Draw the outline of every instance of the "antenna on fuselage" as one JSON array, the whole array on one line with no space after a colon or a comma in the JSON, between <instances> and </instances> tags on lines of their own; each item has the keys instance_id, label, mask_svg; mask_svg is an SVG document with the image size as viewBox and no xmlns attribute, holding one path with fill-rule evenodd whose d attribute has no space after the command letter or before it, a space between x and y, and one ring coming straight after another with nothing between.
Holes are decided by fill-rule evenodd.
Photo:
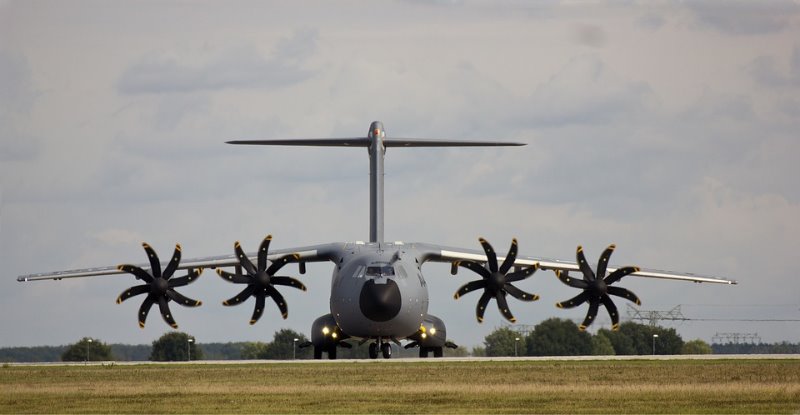
<instances>
[{"instance_id":1,"label":"antenna on fuselage","mask_svg":"<svg viewBox=\"0 0 800 415\"><path fill-rule=\"evenodd\" d=\"M247 140L228 141L227 144L256 145L298 146L351 147L367 147L370 159L370 242L384 242L384 157L386 148L393 147L484 147L507 146L523 146L527 144L516 142L484 141L402 138L387 138L383 125L380 121L373 121L370 126L369 131L366 137L308 139Z\"/></svg>"}]
</instances>

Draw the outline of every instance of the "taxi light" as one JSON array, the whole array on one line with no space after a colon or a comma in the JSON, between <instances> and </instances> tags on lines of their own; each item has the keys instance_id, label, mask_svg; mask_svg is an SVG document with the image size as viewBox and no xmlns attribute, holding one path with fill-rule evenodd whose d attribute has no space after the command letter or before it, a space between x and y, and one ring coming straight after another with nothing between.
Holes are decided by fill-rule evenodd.
<instances>
[{"instance_id":1,"label":"taxi light","mask_svg":"<svg viewBox=\"0 0 800 415\"><path fill-rule=\"evenodd\" d=\"M336 332L333 332L331 335L332 338L335 339L338 337Z\"/></svg>"},{"instance_id":2,"label":"taxi light","mask_svg":"<svg viewBox=\"0 0 800 415\"><path fill-rule=\"evenodd\" d=\"M330 332L329 328L326 325L322 330L323 334L327 336Z\"/></svg>"},{"instance_id":3,"label":"taxi light","mask_svg":"<svg viewBox=\"0 0 800 415\"><path fill-rule=\"evenodd\" d=\"M422 340L423 339L426 339L427 338L427 334L423 332L421 335Z\"/></svg>"},{"instance_id":4,"label":"taxi light","mask_svg":"<svg viewBox=\"0 0 800 415\"><path fill-rule=\"evenodd\" d=\"M437 334L436 333L436 329L432 327L430 330L430 334L433 335Z\"/></svg>"}]
</instances>

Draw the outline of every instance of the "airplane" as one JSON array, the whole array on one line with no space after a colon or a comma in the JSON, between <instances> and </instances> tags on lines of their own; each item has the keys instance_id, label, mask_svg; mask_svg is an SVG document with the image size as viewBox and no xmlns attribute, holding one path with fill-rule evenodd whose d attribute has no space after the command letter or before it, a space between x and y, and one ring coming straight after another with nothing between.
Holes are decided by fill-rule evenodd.
<instances>
[{"instance_id":1,"label":"airplane","mask_svg":"<svg viewBox=\"0 0 800 415\"><path fill-rule=\"evenodd\" d=\"M157 304L164 321L174 328L178 327L169 307L169 301L188 307L199 307L202 302L182 295L176 289L195 281L205 268L215 269L220 278L244 288L239 293L222 302L224 306L236 306L254 297L255 303L250 325L255 324L263 315L267 296L275 303L284 319L288 317L288 305L276 287L289 287L305 291L305 285L297 279L279 274L287 264L298 264L300 274L306 274L306 263L331 262L333 266L329 313L317 318L311 325L311 339L304 347L313 346L315 359L321 359L324 352L330 360L337 357L337 348L353 346L345 340L369 343L369 358L391 358L391 344L407 340L406 348L419 348L419 357L442 357L444 347L457 347L447 340L446 325L441 319L428 313L429 294L421 266L428 262L450 263L453 276L463 267L481 276L461 286L454 295L456 299L475 291L481 292L475 311L477 322L482 322L489 302L494 299L502 316L512 323L517 322L506 301L508 296L524 302L536 301L540 296L519 289L513 284L531 277L537 271L552 270L562 283L582 291L578 295L556 304L557 308L573 308L588 302L587 314L579 329L584 330L593 323L602 304L610 315L613 330L619 329L619 314L611 296L621 297L640 305L640 299L631 291L613 284L628 276L708 283L737 284L732 280L695 274L643 269L635 266L611 267L608 261L615 248L613 244L605 248L594 270L588 263L580 246L576 249L576 262L519 255L517 239L513 239L506 255L500 257L491 244L483 238L478 239L483 251L448 247L427 243L386 242L384 235L384 157L388 149L411 147L461 147L522 146L526 143L513 142L394 138L387 137L383 124L377 121L371 123L366 136L342 138L250 140L228 141L233 145L366 147L369 155L370 185L369 241L339 242L270 251L272 236L265 236L257 251L247 253L238 240L234 245L234 254L192 259L182 263L182 247L177 244L169 262L164 267L153 247L142 243L150 264L93 268L18 276L17 281L56 280L81 277L131 274L144 283L123 291L116 300L119 304L137 295L147 294L138 311L139 326L143 328L151 307ZM173 279L177 270L186 270L185 275ZM572 277L569 273L580 273L581 278Z\"/></svg>"}]
</instances>

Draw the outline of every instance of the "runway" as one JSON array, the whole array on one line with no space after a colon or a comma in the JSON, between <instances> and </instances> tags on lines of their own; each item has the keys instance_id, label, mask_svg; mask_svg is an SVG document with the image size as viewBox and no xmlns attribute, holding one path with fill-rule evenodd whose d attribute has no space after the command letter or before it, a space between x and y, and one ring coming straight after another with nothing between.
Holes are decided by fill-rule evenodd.
<instances>
[{"instance_id":1,"label":"runway","mask_svg":"<svg viewBox=\"0 0 800 415\"><path fill-rule=\"evenodd\" d=\"M77 362L9 362L2 365L17 366L76 366L141 365L238 365L283 364L369 364L396 363L423 363L427 362L433 364L449 362L489 362L540 361L544 362L553 361L633 361L637 360L656 361L705 360L800 360L800 354L735 354L729 355L713 354L711 355L650 355L600 356L536 356L504 357L456 357L434 358L360 359L314 360L310 359L302 360L207 360L162 362L144 361L109 361Z\"/></svg>"}]
</instances>

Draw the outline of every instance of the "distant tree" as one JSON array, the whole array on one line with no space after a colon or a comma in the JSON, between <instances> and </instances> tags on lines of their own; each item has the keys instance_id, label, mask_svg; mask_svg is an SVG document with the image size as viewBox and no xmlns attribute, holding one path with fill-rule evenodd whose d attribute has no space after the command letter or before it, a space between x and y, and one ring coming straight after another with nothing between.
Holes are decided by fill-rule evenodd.
<instances>
[{"instance_id":1,"label":"distant tree","mask_svg":"<svg viewBox=\"0 0 800 415\"><path fill-rule=\"evenodd\" d=\"M527 355L536 356L556 356L579 355L589 355L592 351L592 340L590 334L579 330L577 325L573 321L557 318L552 318L546 320L535 326L533 331L529 335L526 340L527 348Z\"/></svg>"},{"instance_id":2,"label":"distant tree","mask_svg":"<svg viewBox=\"0 0 800 415\"><path fill-rule=\"evenodd\" d=\"M712 354L712 349L710 345L702 340L696 339L697 340L692 340L685 343L684 344L681 350L681 354L690 355Z\"/></svg>"},{"instance_id":3,"label":"distant tree","mask_svg":"<svg viewBox=\"0 0 800 415\"><path fill-rule=\"evenodd\" d=\"M470 350L470 355L474 357L485 357L486 355L486 351L485 347L479 346L475 346Z\"/></svg>"},{"instance_id":4,"label":"distant tree","mask_svg":"<svg viewBox=\"0 0 800 415\"><path fill-rule=\"evenodd\" d=\"M61 361L86 361L87 359L90 361L108 361L115 360L111 352L111 347L100 341L100 340L85 337L74 344L68 346L68 347L61 356Z\"/></svg>"},{"instance_id":5,"label":"distant tree","mask_svg":"<svg viewBox=\"0 0 800 415\"><path fill-rule=\"evenodd\" d=\"M191 360L203 360L203 355L202 350L195 341L189 342L190 335L180 332L168 332L152 343L152 349L150 357L150 361L187 361L189 357L187 353L191 353Z\"/></svg>"},{"instance_id":6,"label":"distant tree","mask_svg":"<svg viewBox=\"0 0 800 415\"><path fill-rule=\"evenodd\" d=\"M259 359L266 354L267 343L261 342L246 342L243 346L241 350L241 358L248 360Z\"/></svg>"},{"instance_id":7,"label":"distant tree","mask_svg":"<svg viewBox=\"0 0 800 415\"><path fill-rule=\"evenodd\" d=\"M444 356L447 357L465 357L469 355L468 351L465 347L461 346L460 346L455 349L453 349L446 347L444 349Z\"/></svg>"},{"instance_id":8,"label":"distant tree","mask_svg":"<svg viewBox=\"0 0 800 415\"><path fill-rule=\"evenodd\" d=\"M486 347L486 356L514 356L515 352L515 345L517 348L518 354L523 355L525 354L523 338L521 334L506 327L497 329L485 337L484 343ZM518 338L520 339L519 341L515 340Z\"/></svg>"},{"instance_id":9,"label":"distant tree","mask_svg":"<svg viewBox=\"0 0 800 415\"><path fill-rule=\"evenodd\" d=\"M274 334L273 341L267 344L263 350L257 357L261 359L270 359L285 360L292 359L293 355L293 350L297 359L307 359L312 357L313 349L310 347L302 348L296 347L300 344L308 340L306 336L291 329L281 329ZM298 339L297 343L293 339Z\"/></svg>"},{"instance_id":10,"label":"distant tree","mask_svg":"<svg viewBox=\"0 0 800 415\"><path fill-rule=\"evenodd\" d=\"M593 336L592 337L592 355L600 356L603 355L615 355L615 351L613 345L607 336L600 332Z\"/></svg>"},{"instance_id":11,"label":"distant tree","mask_svg":"<svg viewBox=\"0 0 800 415\"><path fill-rule=\"evenodd\" d=\"M677 333L675 329L669 329L661 327L653 327L631 322L625 322L620 325L619 331L615 332L606 329L602 329L597 333L601 333L608 338L611 342L617 355L645 355L653 353L653 335L657 333L658 337L655 341L655 354L664 355L680 354L683 346L683 340Z\"/></svg>"}]
</instances>

